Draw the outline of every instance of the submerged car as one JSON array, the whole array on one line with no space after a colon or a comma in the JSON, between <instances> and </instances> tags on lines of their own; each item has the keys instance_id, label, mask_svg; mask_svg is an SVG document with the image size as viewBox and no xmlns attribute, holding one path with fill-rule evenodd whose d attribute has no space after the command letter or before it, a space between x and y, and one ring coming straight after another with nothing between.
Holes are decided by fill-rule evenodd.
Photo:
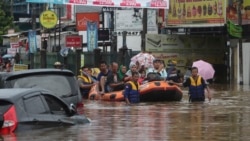
<instances>
[{"instance_id":1,"label":"submerged car","mask_svg":"<svg viewBox=\"0 0 250 141\"><path fill-rule=\"evenodd\" d=\"M63 99L66 103L70 104L72 103L76 106L78 111L83 111L83 107L82 98L77 82L76 78L73 72L69 70L63 69L29 69L31 70L27 70L12 72L1 72L0 75L0 89L5 88L42 88L48 90L49 90L55 93L55 95Z\"/></svg>"},{"instance_id":2,"label":"submerged car","mask_svg":"<svg viewBox=\"0 0 250 141\"><path fill-rule=\"evenodd\" d=\"M36 88L22 88L24 89L18 88L10 89L0 89L0 134L8 134L20 130L22 131L26 129L38 129L48 127L62 126L80 124L88 123L91 121L83 115L78 115L75 108L72 103L70 106L57 96L52 92L47 90Z\"/></svg>"}]
</instances>

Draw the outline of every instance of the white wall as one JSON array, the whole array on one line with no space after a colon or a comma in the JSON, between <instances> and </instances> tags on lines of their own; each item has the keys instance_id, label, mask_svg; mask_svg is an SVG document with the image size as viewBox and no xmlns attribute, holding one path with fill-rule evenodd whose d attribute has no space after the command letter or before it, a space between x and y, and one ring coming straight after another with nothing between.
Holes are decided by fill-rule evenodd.
<instances>
[{"instance_id":1,"label":"white wall","mask_svg":"<svg viewBox=\"0 0 250 141\"><path fill-rule=\"evenodd\" d=\"M243 63L243 84L245 85L249 85L250 83L250 61L249 63L250 57L250 43L243 43L242 46ZM239 63L239 59L238 60L237 66L238 70L237 80L238 84L240 82L240 78ZM239 49L238 51L237 58L239 58L239 53Z\"/></svg>"},{"instance_id":2,"label":"white wall","mask_svg":"<svg viewBox=\"0 0 250 141\"><path fill-rule=\"evenodd\" d=\"M126 41L128 49L132 49L132 51L140 51L141 49L141 35L135 35L133 36L127 36ZM119 47L120 49L123 45L123 40L122 36L117 36L117 51L119 51ZM79 31L79 35L82 35L83 39L83 43L87 43L87 32L85 31ZM82 50L87 51L87 49L85 48ZM111 48L108 48L108 52L109 50Z\"/></svg>"},{"instance_id":3,"label":"white wall","mask_svg":"<svg viewBox=\"0 0 250 141\"><path fill-rule=\"evenodd\" d=\"M126 40L127 46L128 49L132 49L132 51L141 51L141 37L140 35L138 36L127 36ZM118 37L117 42L117 48L119 52L119 47L120 49L123 45L123 40L122 36L116 36Z\"/></svg>"}]
</instances>

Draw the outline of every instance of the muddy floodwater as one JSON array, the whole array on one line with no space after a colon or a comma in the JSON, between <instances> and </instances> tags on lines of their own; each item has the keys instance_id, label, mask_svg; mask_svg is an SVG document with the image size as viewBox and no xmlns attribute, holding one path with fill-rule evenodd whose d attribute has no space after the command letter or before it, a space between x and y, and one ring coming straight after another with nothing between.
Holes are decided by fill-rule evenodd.
<instances>
[{"instance_id":1,"label":"muddy floodwater","mask_svg":"<svg viewBox=\"0 0 250 141\"><path fill-rule=\"evenodd\" d=\"M85 115L91 119L91 124L80 125L69 127L58 127L33 131L27 131L16 133L12 135L4 136L0 137L0 140L11 141L31 141L35 140L40 141L118 141L132 141L136 140L141 141L214 141L245 141L250 139L250 86L230 85L225 85L211 84L210 86L213 97L212 102L196 103L189 103L188 100L187 89L183 89L184 93L182 101L178 102L141 103L138 105L128 106L123 102L114 102L92 101L85 100L84 103L85 111Z\"/></svg>"}]
</instances>

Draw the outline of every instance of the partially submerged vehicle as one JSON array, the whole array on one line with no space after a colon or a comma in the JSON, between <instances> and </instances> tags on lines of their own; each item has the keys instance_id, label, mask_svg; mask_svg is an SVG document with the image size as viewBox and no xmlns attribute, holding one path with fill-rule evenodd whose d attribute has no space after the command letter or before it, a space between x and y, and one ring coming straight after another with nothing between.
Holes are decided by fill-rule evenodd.
<instances>
[{"instance_id":1,"label":"partially submerged vehicle","mask_svg":"<svg viewBox=\"0 0 250 141\"><path fill-rule=\"evenodd\" d=\"M52 91L57 96L63 99L67 104L71 104L72 103L77 107L78 111L82 111L83 109L82 97L78 86L77 81L73 72L69 70L63 69L29 69L31 70L26 70L11 72L1 72L0 75L0 89L7 88L41 88Z\"/></svg>"},{"instance_id":2,"label":"partially submerged vehicle","mask_svg":"<svg viewBox=\"0 0 250 141\"><path fill-rule=\"evenodd\" d=\"M64 126L80 124L88 123L91 121L83 115L78 115L76 111L75 107L73 103L69 105L60 98L56 96L54 92L42 89L36 88L12 88L10 89L0 89L0 134L7 134L12 133L19 130L23 131L24 130L30 130L44 128L49 127Z\"/></svg>"}]
</instances>

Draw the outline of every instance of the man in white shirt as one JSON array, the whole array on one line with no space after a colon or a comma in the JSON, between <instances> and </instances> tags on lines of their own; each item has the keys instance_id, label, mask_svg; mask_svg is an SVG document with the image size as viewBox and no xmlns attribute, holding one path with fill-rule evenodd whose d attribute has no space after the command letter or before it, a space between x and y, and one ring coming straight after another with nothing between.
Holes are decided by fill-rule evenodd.
<instances>
[{"instance_id":1,"label":"man in white shirt","mask_svg":"<svg viewBox=\"0 0 250 141\"><path fill-rule=\"evenodd\" d=\"M155 67L152 68L148 68L147 73L147 74L151 72L157 73L160 74L161 78L164 80L166 80L167 76L167 73L162 62L163 61L159 59L155 59L153 62L153 66Z\"/></svg>"}]
</instances>

